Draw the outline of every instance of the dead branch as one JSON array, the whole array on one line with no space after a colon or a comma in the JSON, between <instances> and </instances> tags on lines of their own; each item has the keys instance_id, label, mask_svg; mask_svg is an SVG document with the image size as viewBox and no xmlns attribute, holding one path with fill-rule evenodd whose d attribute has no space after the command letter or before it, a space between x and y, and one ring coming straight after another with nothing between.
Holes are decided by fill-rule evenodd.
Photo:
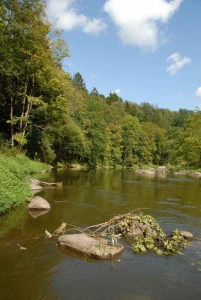
<instances>
[{"instance_id":1,"label":"dead branch","mask_svg":"<svg viewBox=\"0 0 201 300\"><path fill-rule=\"evenodd\" d=\"M39 181L39 185L46 186L55 186L62 187L62 182L50 183L42 181Z\"/></svg>"},{"instance_id":2,"label":"dead branch","mask_svg":"<svg viewBox=\"0 0 201 300\"><path fill-rule=\"evenodd\" d=\"M60 227L53 232L54 235L63 234L65 232L66 226L67 224L63 222Z\"/></svg>"}]
</instances>

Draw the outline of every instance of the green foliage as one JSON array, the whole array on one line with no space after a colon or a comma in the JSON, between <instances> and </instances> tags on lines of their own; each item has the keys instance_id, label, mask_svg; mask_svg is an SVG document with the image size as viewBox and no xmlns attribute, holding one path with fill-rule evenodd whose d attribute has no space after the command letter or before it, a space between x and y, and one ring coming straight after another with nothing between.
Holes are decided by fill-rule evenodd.
<instances>
[{"instance_id":1,"label":"green foliage","mask_svg":"<svg viewBox=\"0 0 201 300\"><path fill-rule=\"evenodd\" d=\"M69 47L62 38L62 32L54 27L48 19L43 1L37 0L0 0L0 125L2 137L7 145L25 150L29 157L50 163L55 163L59 161L76 161L80 163L111 165L125 165L131 167L135 164L167 164L188 165L201 167L200 122L200 112L194 112L184 109L174 111L159 108L146 102L140 104L125 101L115 93L111 93L106 97L100 93L95 87L88 93L83 77L79 72L72 77L62 69L62 62L64 58L69 56Z\"/></svg>"},{"instance_id":2,"label":"green foliage","mask_svg":"<svg viewBox=\"0 0 201 300\"><path fill-rule=\"evenodd\" d=\"M185 247L188 243L187 240L185 240L183 236L182 236L180 231L176 229L176 230L173 231L171 238L165 238L161 240L162 245L165 250L165 254L173 254L178 253L176 254L181 254L181 249Z\"/></svg>"},{"instance_id":3,"label":"green foliage","mask_svg":"<svg viewBox=\"0 0 201 300\"><path fill-rule=\"evenodd\" d=\"M201 165L201 111L196 111L198 112L189 115L185 123L184 131L183 136L183 140L180 149L182 155L184 159L188 165L194 165L200 167Z\"/></svg>"},{"instance_id":4,"label":"green foliage","mask_svg":"<svg viewBox=\"0 0 201 300\"><path fill-rule=\"evenodd\" d=\"M138 160L137 156L138 146L138 142L139 136L140 126L139 122L137 118L130 115L126 115L123 120L122 128L123 132L122 131L123 147L123 162L127 165L131 166L137 162Z\"/></svg>"},{"instance_id":5,"label":"green foliage","mask_svg":"<svg viewBox=\"0 0 201 300\"><path fill-rule=\"evenodd\" d=\"M30 189L28 185L27 178L30 173L43 170L48 166L38 162L34 162L29 160L28 158L23 155L7 156L0 154L0 180L1 184L0 189L0 214L10 211L11 208L21 205L26 199L32 196Z\"/></svg>"},{"instance_id":6,"label":"green foliage","mask_svg":"<svg viewBox=\"0 0 201 300\"><path fill-rule=\"evenodd\" d=\"M83 78L81 74L79 72L77 73L73 76L73 82L77 89L81 89L86 90L86 86Z\"/></svg>"},{"instance_id":7,"label":"green foliage","mask_svg":"<svg viewBox=\"0 0 201 300\"><path fill-rule=\"evenodd\" d=\"M159 255L164 253L168 255L171 254L181 254L181 249L185 247L188 243L186 239L182 236L180 231L176 229L172 233L170 238L166 237L164 232L160 226L153 217L149 215L145 215L141 213L142 214L136 215L130 214L125 217L118 225L118 230L126 234L133 222L138 221L142 224L146 225L144 231L144 237L136 237L133 246L133 251L136 253L141 252L145 252L148 250L153 250Z\"/></svg>"}]
</instances>

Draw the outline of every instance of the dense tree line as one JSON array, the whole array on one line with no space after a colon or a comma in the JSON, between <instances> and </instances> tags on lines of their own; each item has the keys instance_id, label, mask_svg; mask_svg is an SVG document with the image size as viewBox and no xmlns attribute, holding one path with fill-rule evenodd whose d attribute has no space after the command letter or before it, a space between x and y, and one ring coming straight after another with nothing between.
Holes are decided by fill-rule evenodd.
<instances>
[{"instance_id":1,"label":"dense tree line","mask_svg":"<svg viewBox=\"0 0 201 300\"><path fill-rule=\"evenodd\" d=\"M39 159L48 163L59 162L81 162L93 165L103 164L108 165L122 164L130 166L137 163L146 164L150 163L159 164L185 164L197 166L201 166L201 111L194 112L184 109L174 111L159 108L148 103L137 104L120 98L117 94L111 93L106 97L95 88L88 92L83 78L79 72L72 77L62 69L62 60L69 55L68 45L63 40L60 32L49 21L45 12L45 3L38 0L0 0L0 115L1 143L9 142L9 147L17 147L24 150L30 158Z\"/></svg>"}]
</instances>

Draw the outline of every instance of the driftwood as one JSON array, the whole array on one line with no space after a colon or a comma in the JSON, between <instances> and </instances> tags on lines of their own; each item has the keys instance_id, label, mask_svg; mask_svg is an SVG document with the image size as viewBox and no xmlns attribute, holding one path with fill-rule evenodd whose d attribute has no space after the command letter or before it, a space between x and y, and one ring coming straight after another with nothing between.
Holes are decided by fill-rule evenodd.
<instances>
[{"instance_id":1,"label":"driftwood","mask_svg":"<svg viewBox=\"0 0 201 300\"><path fill-rule=\"evenodd\" d=\"M52 237L52 233L51 235L47 230L46 228L45 233L47 238L51 238Z\"/></svg>"},{"instance_id":2,"label":"driftwood","mask_svg":"<svg viewBox=\"0 0 201 300\"><path fill-rule=\"evenodd\" d=\"M23 247L18 244L17 245L20 249L21 250L27 250L27 248Z\"/></svg>"},{"instance_id":3,"label":"driftwood","mask_svg":"<svg viewBox=\"0 0 201 300\"><path fill-rule=\"evenodd\" d=\"M46 186L53 186L62 187L62 182L51 183L42 181L39 181L39 185Z\"/></svg>"},{"instance_id":4,"label":"driftwood","mask_svg":"<svg viewBox=\"0 0 201 300\"><path fill-rule=\"evenodd\" d=\"M63 222L59 228L55 230L52 234L47 231L47 230L46 228L45 232L47 238L52 238L52 236L62 234L64 234L66 227L66 223Z\"/></svg>"},{"instance_id":5,"label":"driftwood","mask_svg":"<svg viewBox=\"0 0 201 300\"><path fill-rule=\"evenodd\" d=\"M63 222L59 228L55 230L53 234L55 235L62 234L65 232L66 227L66 223Z\"/></svg>"}]
</instances>

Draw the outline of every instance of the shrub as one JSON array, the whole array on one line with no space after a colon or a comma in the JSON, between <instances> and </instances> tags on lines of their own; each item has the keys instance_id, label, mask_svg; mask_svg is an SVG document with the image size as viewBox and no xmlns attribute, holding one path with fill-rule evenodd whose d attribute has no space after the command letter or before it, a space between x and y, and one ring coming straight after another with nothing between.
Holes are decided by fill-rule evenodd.
<instances>
[{"instance_id":1,"label":"shrub","mask_svg":"<svg viewBox=\"0 0 201 300\"><path fill-rule=\"evenodd\" d=\"M26 199L32 196L28 183L27 179L30 173L40 171L47 169L48 166L38 162L32 161L25 156L21 154L14 156L7 156L0 154L0 183L1 181L0 190L0 214L10 211L11 208L21 205Z\"/></svg>"}]
</instances>

